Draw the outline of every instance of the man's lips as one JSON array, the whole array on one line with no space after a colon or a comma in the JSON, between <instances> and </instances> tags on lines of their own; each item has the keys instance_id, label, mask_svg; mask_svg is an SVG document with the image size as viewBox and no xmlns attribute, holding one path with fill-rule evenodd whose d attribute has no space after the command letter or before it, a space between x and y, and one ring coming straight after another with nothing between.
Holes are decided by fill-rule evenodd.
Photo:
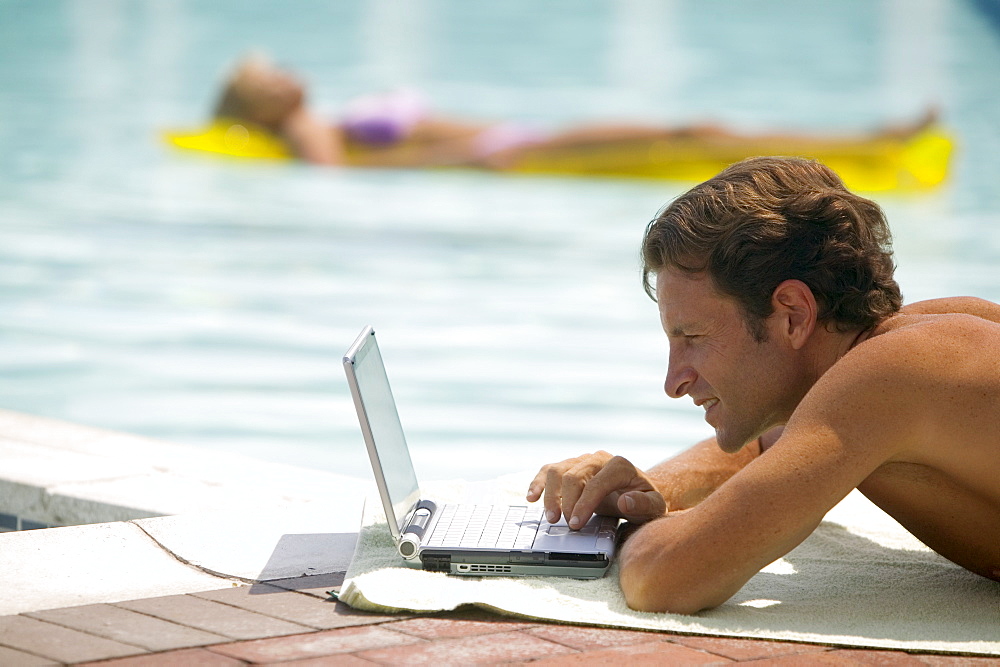
<instances>
[{"instance_id":1,"label":"man's lips","mask_svg":"<svg viewBox=\"0 0 1000 667\"><path fill-rule=\"evenodd\" d=\"M703 408L707 411L719 402L719 399L714 397L710 398L702 399L695 401L695 405Z\"/></svg>"},{"instance_id":2,"label":"man's lips","mask_svg":"<svg viewBox=\"0 0 1000 667\"><path fill-rule=\"evenodd\" d=\"M714 407L719 404L719 399L714 397L696 401L697 406L704 408L705 412L705 420L711 424L709 425L716 426L710 420L710 416Z\"/></svg>"}]
</instances>

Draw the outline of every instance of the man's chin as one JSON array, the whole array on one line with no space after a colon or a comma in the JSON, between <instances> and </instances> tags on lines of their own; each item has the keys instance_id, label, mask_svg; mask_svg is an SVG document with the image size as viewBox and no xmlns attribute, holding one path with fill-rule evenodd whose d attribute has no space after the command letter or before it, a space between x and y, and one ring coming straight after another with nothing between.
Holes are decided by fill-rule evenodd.
<instances>
[{"instance_id":1,"label":"man's chin","mask_svg":"<svg viewBox=\"0 0 1000 667\"><path fill-rule=\"evenodd\" d=\"M717 444L722 451L729 454L735 453L741 450L748 442L740 438L734 438L730 436L722 430L716 428L716 440Z\"/></svg>"}]
</instances>

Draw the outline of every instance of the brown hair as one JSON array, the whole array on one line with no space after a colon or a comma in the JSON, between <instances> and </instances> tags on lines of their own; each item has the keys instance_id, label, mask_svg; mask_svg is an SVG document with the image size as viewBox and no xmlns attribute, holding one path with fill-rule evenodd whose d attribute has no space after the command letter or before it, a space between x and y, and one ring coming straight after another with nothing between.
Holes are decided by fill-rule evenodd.
<instances>
[{"instance_id":1,"label":"brown hair","mask_svg":"<svg viewBox=\"0 0 1000 667\"><path fill-rule=\"evenodd\" d=\"M883 212L875 202L849 192L834 171L815 161L798 158L760 157L740 161L682 195L661 210L647 227L642 245L644 290L656 301L652 275L668 267L692 273L707 272L720 292L736 299L743 309L746 326L757 341L767 340L763 321L774 311L770 300L774 290L785 279L799 279L811 289L819 305L818 321L832 325L839 331L870 328L902 307L902 296L893 275L891 235Z\"/></svg>"},{"instance_id":2,"label":"brown hair","mask_svg":"<svg viewBox=\"0 0 1000 667\"><path fill-rule=\"evenodd\" d=\"M254 117L252 108L236 88L230 83L225 86L213 111L213 117L237 120L249 120Z\"/></svg>"},{"instance_id":3,"label":"brown hair","mask_svg":"<svg viewBox=\"0 0 1000 667\"><path fill-rule=\"evenodd\" d=\"M301 84L288 73L275 67L264 57L254 54L240 61L228 78L213 112L215 118L252 122L274 132L280 131L282 123L293 110L303 105L305 92Z\"/></svg>"}]
</instances>

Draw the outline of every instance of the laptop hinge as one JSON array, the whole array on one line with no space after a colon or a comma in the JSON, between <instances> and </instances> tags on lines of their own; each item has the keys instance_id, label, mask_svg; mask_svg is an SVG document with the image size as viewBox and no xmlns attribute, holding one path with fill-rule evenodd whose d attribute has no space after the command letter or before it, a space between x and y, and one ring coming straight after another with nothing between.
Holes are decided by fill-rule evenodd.
<instances>
[{"instance_id":1,"label":"laptop hinge","mask_svg":"<svg viewBox=\"0 0 1000 667\"><path fill-rule=\"evenodd\" d=\"M408 516L406 524L402 531L403 536L408 535L413 536L418 544L423 540L424 535L432 517L436 511L436 505L433 501L427 500L420 500L415 507L412 513Z\"/></svg>"}]
</instances>

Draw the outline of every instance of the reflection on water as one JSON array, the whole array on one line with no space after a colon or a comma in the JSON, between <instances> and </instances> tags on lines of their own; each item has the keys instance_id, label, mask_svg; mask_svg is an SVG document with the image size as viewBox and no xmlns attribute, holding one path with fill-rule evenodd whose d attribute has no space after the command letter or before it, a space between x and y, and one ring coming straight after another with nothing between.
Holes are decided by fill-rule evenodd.
<instances>
[{"instance_id":1,"label":"reflection on water","mask_svg":"<svg viewBox=\"0 0 1000 667\"><path fill-rule=\"evenodd\" d=\"M357 475L369 474L339 358L364 324L375 324L420 477L482 478L596 448L613 449L649 465L710 432L691 402L666 400L661 390L666 348L654 308L639 287L637 245L645 223L683 184L505 177L461 172L353 172L264 163L239 164L170 153L155 140L155 128L200 122L226 65L249 47L262 47L305 74L317 99L332 108L351 95L401 83L421 87L443 109L485 117L513 117L552 125L607 116L678 122L710 117L743 127L851 128L916 114L927 101L937 101L962 145L950 187L912 199L882 197L896 232L901 284L908 300L963 292L1000 300L997 137L999 39L969 6L940 1L817 3L796 13L779 2L629 2L478 4L430 2L295 3L295 12L273 2L106 2L4 3L0 11L0 406Z\"/></svg>"}]
</instances>

